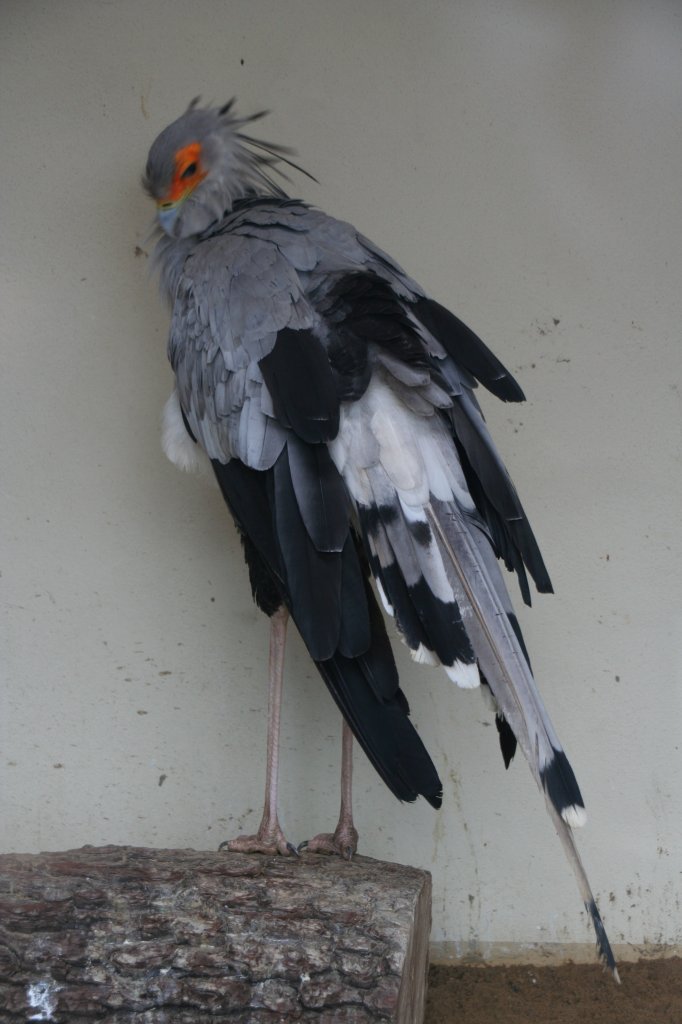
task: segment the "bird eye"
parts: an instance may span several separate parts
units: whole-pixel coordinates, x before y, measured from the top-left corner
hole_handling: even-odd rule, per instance
[[[174,153],[174,169],[168,195],[161,197],[175,203],[181,201],[207,176],[201,165],[201,144],[195,142],[181,148]]]

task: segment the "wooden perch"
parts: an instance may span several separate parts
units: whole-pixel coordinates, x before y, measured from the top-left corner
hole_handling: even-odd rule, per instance
[[[103,1022],[107,1024],[260,1024],[295,1021],[323,1024],[362,1024],[385,1021],[415,1024],[423,1021],[431,905],[430,875],[418,869],[357,857],[352,863],[307,853],[299,860],[237,854],[109,846],[35,855],[0,855],[0,1019],[4,1021]]]

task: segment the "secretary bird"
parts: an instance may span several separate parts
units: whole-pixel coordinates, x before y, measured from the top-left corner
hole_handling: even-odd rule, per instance
[[[237,117],[233,101],[221,107],[202,107],[197,100],[152,143],[143,183],[156,205],[159,236],[153,256],[172,312],[168,350],[176,385],[164,411],[164,449],[172,461],[187,469],[205,452],[243,542],[254,598],[271,622],[266,798],[263,819],[255,836],[240,836],[224,844],[236,851],[296,854],[277,821],[278,746],[285,635],[290,615],[343,717],[341,818],[335,832],[310,839],[307,848],[352,856],[358,843],[351,810],[351,733],[393,794],[407,802],[420,795],[438,809],[443,791],[436,769],[409,716],[378,599],[416,662],[440,666],[460,688],[483,687],[493,702],[504,764],[508,767],[518,743],[543,794],[594,926],[600,956],[617,977],[614,957],[570,830],[586,821],[577,781],[537,690],[523,639],[497,561],[516,573],[524,601],[530,603],[529,574],[539,592],[551,592],[550,579],[515,488],[494,446],[475,395],[477,381],[505,403],[524,400],[520,386],[486,345],[461,321],[422,290],[394,260],[353,227],[287,195],[279,183],[294,165],[291,150],[253,137],[246,128],[264,114]]]

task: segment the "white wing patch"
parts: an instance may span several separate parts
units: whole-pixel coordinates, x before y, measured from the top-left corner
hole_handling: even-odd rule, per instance
[[[161,444],[165,455],[176,467],[187,472],[196,472],[203,469],[210,468],[209,460],[199,445],[194,442],[188,433],[183,421],[177,390],[175,388],[164,405],[162,416]]]
[[[375,497],[365,471],[379,464],[402,501],[411,506],[425,506],[431,497],[444,501],[456,500],[462,508],[474,508],[462,470],[452,456],[452,443],[445,426],[434,416],[420,415],[407,408],[381,371],[375,373],[365,393],[358,401],[342,404],[339,433],[329,447],[331,455],[339,471],[344,477],[353,497],[358,503],[370,505]]]

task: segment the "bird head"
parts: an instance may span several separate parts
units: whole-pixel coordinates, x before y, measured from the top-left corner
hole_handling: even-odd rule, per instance
[[[174,238],[202,235],[228,215],[237,199],[253,195],[272,195],[283,197],[287,195],[273,178],[273,173],[289,180],[279,165],[283,163],[313,177],[286,157],[292,150],[254,138],[242,131],[243,127],[265,116],[266,110],[241,119],[233,113],[234,99],[221,107],[200,107],[198,98],[193,100],[184,114],[164,129],[152,144],[143,178],[143,187],[156,202],[158,223],[163,232]]]

